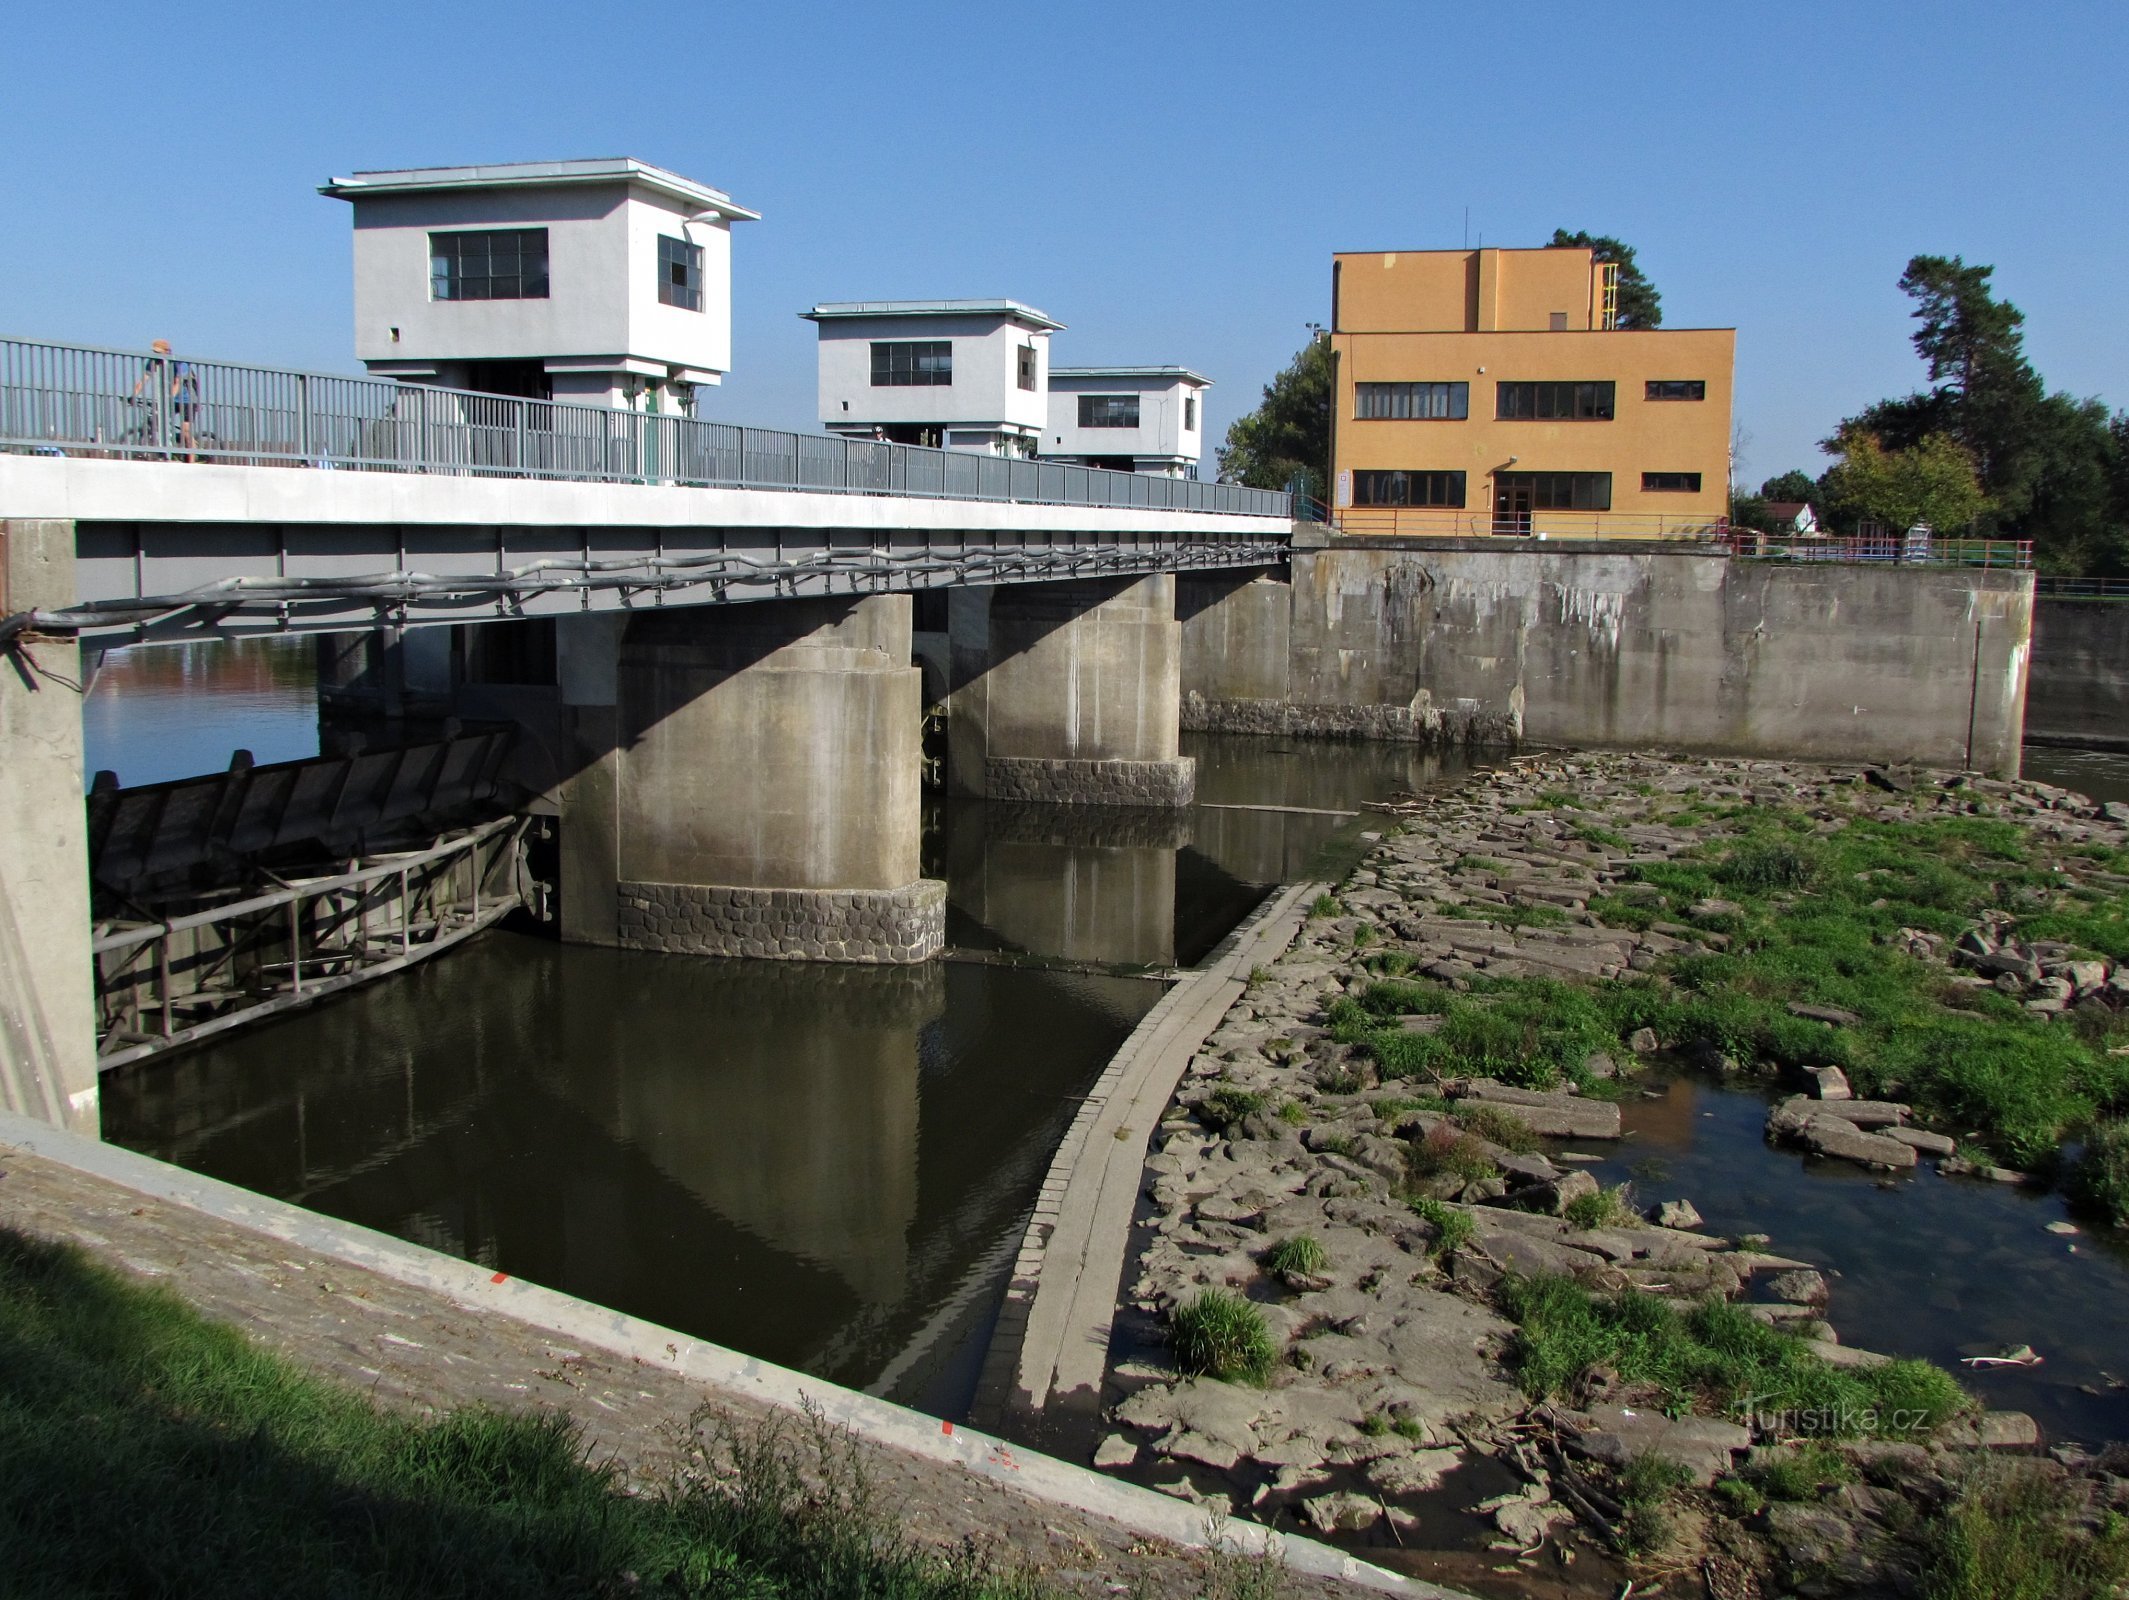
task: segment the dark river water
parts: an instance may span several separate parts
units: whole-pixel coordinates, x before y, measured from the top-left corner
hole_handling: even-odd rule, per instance
[[[1162,987],[1138,972],[1195,963],[1277,882],[1345,867],[1365,821],[1334,815],[1392,791],[1456,782],[1463,768],[1394,747],[1188,737],[1199,766],[1199,804],[1177,819],[969,803],[927,811],[927,871],[949,880],[949,959],[914,972],[730,962],[565,947],[531,934],[495,932],[408,974],[250,1032],[103,1077],[105,1134],[132,1147],[789,1365],[954,1417],[966,1411],[1005,1273],[1048,1158],[1087,1088]],[[1988,1403],[2031,1411],[2054,1436],[2129,1439],[2129,1253],[2116,1238],[2047,1233],[2065,1215],[2058,1197],[1920,1172],[1892,1182],[1765,1145],[1763,1095],[1683,1077],[1627,1108],[1628,1137],[1596,1171],[1652,1200],[1689,1196],[1718,1232],[1769,1232],[1777,1249],[1837,1273],[1830,1316],[1848,1343],[1946,1362],[2025,1342],[2048,1358],[2035,1369],[1958,1369]],[[264,763],[316,752],[315,699],[303,641],[115,652],[86,704],[89,763],[134,784],[219,769],[239,745]],[[2129,756],[2029,748],[2026,775],[2109,799],[2129,799]]]
[[[1360,801],[1459,777],[1464,765],[1391,747],[1194,738],[1200,804],[1178,816],[964,803],[927,808],[926,871],[949,880],[949,958],[915,971],[699,959],[564,946],[530,933],[495,932],[403,975],[250,1031],[103,1076],[105,1136],[139,1150],[775,1361],[951,1416],[966,1412],[1004,1280],[1049,1158],[1085,1092],[1164,985],[1139,973],[1195,963],[1278,883],[1356,854]],[[316,752],[309,646],[279,642],[130,651],[108,657],[89,701],[89,764],[134,783],[221,769],[239,744],[263,763]]]

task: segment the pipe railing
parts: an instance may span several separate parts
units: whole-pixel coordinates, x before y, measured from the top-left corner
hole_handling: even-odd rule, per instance
[[[203,361],[154,353],[0,338],[0,450],[60,455],[576,481],[655,484],[1209,512],[1286,519],[1293,512],[1290,494],[1235,485],[744,426],[679,416],[485,394],[416,384]]]

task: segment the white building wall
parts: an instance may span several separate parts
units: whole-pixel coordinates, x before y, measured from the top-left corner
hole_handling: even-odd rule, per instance
[[[355,346],[364,362],[417,363],[490,359],[628,358],[659,370],[691,368],[705,380],[730,368],[730,224],[698,223],[686,235],[703,248],[704,312],[687,314],[657,300],[657,234],[680,234],[681,203],[637,193],[618,183],[357,198],[354,208]],[[430,293],[429,232],[528,227],[548,229],[550,290],[545,300],[437,301]]]
[[[1044,456],[1127,456],[1194,463],[1202,456],[1204,419],[1203,387],[1183,378],[1149,376],[1053,378],[1049,388],[1048,427],[1039,450]],[[1077,420],[1080,396],[1133,394],[1140,396],[1140,425],[1136,428],[1081,428]],[[1185,400],[1197,398],[1195,427],[1184,429]]]
[[[839,317],[819,323],[819,418],[830,428],[868,428],[876,424],[935,424],[950,428],[974,428],[1013,424],[1038,435],[1046,422],[1050,335],[991,315],[943,314],[936,316]],[[953,342],[953,382],[946,386],[874,387],[871,382],[871,345],[875,340],[906,341],[945,339]],[[1035,389],[1018,387],[1018,350],[1028,344],[1036,349]]]

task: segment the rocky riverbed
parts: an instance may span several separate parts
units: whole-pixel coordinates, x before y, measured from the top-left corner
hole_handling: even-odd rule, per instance
[[[1707,1234],[1689,1195],[1601,1188],[1581,1167],[1620,1129],[1619,1103],[1658,1056],[1729,1073],[1776,1072],[1796,1091],[1770,1117],[1769,1138],[1888,1170],[1930,1160],[1987,1177],[2022,1177],[1939,1105],[1857,1095],[1841,1062],[1888,1077],[1866,1036],[1874,1020],[1812,992],[1768,1001],[1726,1033],[1671,1003],[1704,964],[1757,944],[1755,916],[1806,916],[1830,892],[1817,846],[1852,826],[1972,819],[2013,822],[2046,860],[2019,882],[2020,903],[1951,922],[1934,911],[1870,934],[1935,1005],[2016,1008],[2020,1039],[2077,1035],[2080,1061],[2112,1049],[2129,975],[2077,941],[2023,935],[2044,893],[2074,892],[2104,915],[2120,898],[2129,811],[2049,788],[1954,775],[1604,755],[1523,758],[1453,794],[1387,805],[1370,854],[1230,1013],[1192,1064],[1147,1162],[1141,1253],[1126,1275],[1126,1309],[1142,1330],[1173,1325],[1208,1294],[1242,1300],[1262,1322],[1261,1348],[1221,1377],[1184,1374],[1173,1353],[1112,1368],[1113,1426],[1095,1461],[1207,1505],[1382,1547],[1437,1541],[1445,1483],[1496,1489],[1472,1508],[1492,1523],[1491,1585],[1514,1594],[1627,1559],[1722,1594],[1850,1592],[1918,1569],[1917,1511],[1965,1504],[1984,1461],[2022,1451],[2068,1503],[2129,1507],[2129,1485],[2074,1450],[2047,1457],[2031,1419],[1965,1402],[1938,1373],[1841,1343],[1827,1279],[1765,1237]],[[1653,1302],[1680,1350],[1721,1346],[1727,1324],[1697,1308],[1730,1306],[1783,1338],[1759,1353],[1809,1390],[1818,1371],[1869,1375],[1870,1394],[1930,1396],[1912,1417],[1775,1415],[1725,1386],[1714,1356],[1689,1380],[1638,1373],[1614,1351],[1541,1382],[1548,1347],[1529,1285],[1557,1283],[1615,1320]],[[1762,838],[1721,857],[1757,895],[1681,894],[1728,833],[1747,838],[1758,811],[1789,817],[1817,886]],[[1896,848],[1892,866],[1845,872],[1839,887],[1885,921],[1908,904]],[[1583,992],[1626,1000],[1566,1029]]]

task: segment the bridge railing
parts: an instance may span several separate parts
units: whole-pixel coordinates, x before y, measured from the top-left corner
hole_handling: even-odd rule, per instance
[[[555,401],[522,399],[377,379],[299,372],[133,351],[0,338],[0,450],[61,455],[576,481],[682,485],[1210,512],[1286,519],[1293,513],[1291,496],[1281,491],[771,429]]]

